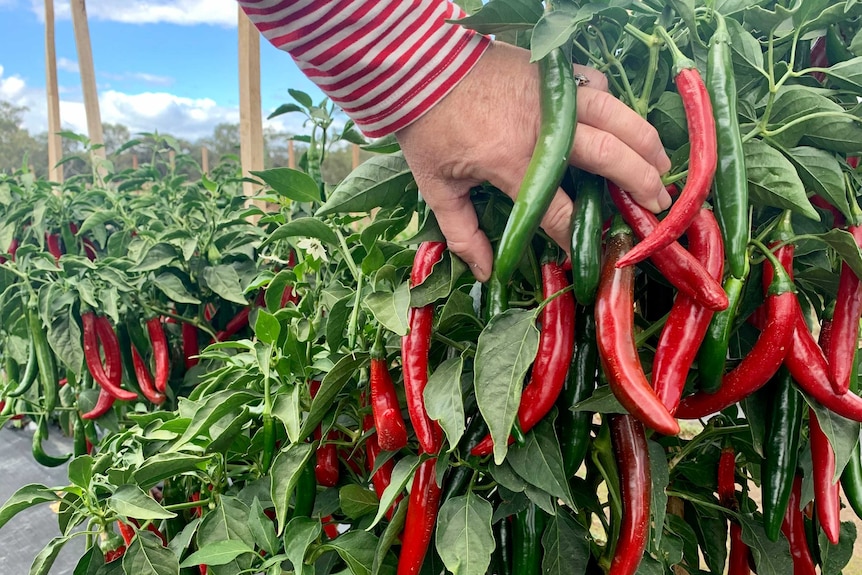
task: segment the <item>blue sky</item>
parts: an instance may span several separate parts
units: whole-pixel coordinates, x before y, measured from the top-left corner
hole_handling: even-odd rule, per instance
[[[207,135],[218,122],[238,122],[237,6],[234,0],[88,0],[87,7],[103,122],[124,123],[134,131],[162,131],[189,138]],[[0,99],[31,108],[25,118],[25,126],[34,133],[46,130],[44,29],[43,0],[0,0]],[[55,0],[58,70],[61,99],[61,116],[64,128],[85,131],[85,123],[73,31],[67,0]],[[264,115],[288,99],[287,88],[309,91],[317,101],[323,96],[298,70],[289,56],[261,40],[262,104]],[[284,117],[269,123],[274,129],[296,131],[298,118]]]

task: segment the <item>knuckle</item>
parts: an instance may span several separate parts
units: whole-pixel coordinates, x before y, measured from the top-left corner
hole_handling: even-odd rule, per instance
[[[615,147],[615,138],[606,132],[601,132],[594,137],[592,154],[594,162],[599,169],[606,169],[612,166],[614,162],[613,159]]]

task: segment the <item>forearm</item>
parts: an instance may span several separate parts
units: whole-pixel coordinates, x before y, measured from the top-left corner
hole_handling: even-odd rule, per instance
[[[456,5],[446,0],[240,0],[240,5],[262,33],[273,45],[290,53],[302,71],[345,111],[368,136],[377,137],[394,132],[412,123],[445,97],[472,68],[490,42],[488,38],[445,21],[462,17],[463,13]]]

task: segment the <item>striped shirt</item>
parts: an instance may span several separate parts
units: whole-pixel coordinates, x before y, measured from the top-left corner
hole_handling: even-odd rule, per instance
[[[239,0],[240,5],[266,39],[291,55],[301,70],[348,115],[368,137],[379,137],[396,131],[415,121],[449,93],[476,63],[490,42],[488,38],[445,20],[465,17],[464,11],[447,0]]]

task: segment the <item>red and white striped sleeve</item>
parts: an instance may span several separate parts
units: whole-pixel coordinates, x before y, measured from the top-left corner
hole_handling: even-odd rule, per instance
[[[240,5],[267,40],[277,47],[290,53],[302,71],[354,120],[358,127],[369,137],[377,137],[392,133],[412,123],[447,95],[477,62],[490,42],[489,38],[445,21],[466,16],[460,8],[448,0],[239,0]]]

